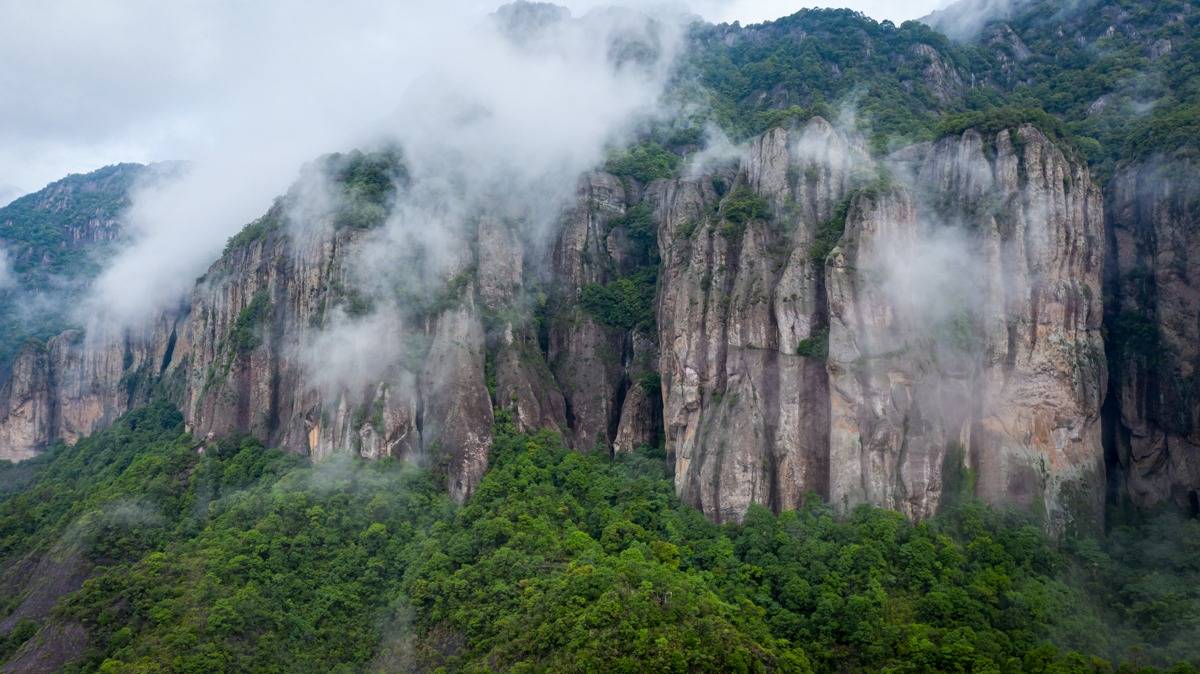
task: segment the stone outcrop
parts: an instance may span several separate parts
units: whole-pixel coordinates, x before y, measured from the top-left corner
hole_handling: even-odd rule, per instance
[[[20,461],[33,457],[48,444],[51,438],[56,437],[53,407],[51,399],[54,393],[45,346],[35,343],[27,343],[16,358],[0,391],[0,404],[5,414],[4,422],[0,427],[0,458],[12,461]]]
[[[511,220],[483,212],[452,248],[435,284],[418,290],[412,301],[383,302],[360,287],[364,250],[381,245],[373,230],[335,225],[335,213],[289,210],[284,199],[260,222],[261,232],[234,243],[197,283],[186,303],[139,330],[115,334],[67,332],[42,345],[31,344],[21,352],[0,392],[0,440],[4,458],[23,460],[55,441],[72,442],[148,400],[153,390],[165,393],[183,409],[190,432],[199,437],[248,431],[267,443],[320,458],[341,450],[373,458],[389,456],[425,464],[444,474],[453,497],[465,500],[486,470],[496,408],[510,412],[520,431],[554,428],[580,449],[618,445],[628,448],[657,441],[657,396],[630,381],[647,373],[654,348],[622,330],[601,325],[578,307],[578,294],[587,284],[608,282],[624,270],[623,231],[606,223],[626,211],[626,187],[612,175],[594,174],[582,179],[577,202],[566,210],[545,281],[539,278],[541,264],[528,265],[541,249],[529,250]],[[532,315],[539,286],[553,288],[558,314],[542,340]]]
[[[623,375],[622,365],[626,339],[622,331],[605,326],[579,306],[578,299],[583,287],[613,281],[618,270],[610,244],[609,222],[624,214],[630,197],[623,182],[614,176],[598,172],[581,180],[575,204],[566,211],[552,253],[553,292],[548,340],[549,365],[562,390],[570,429],[567,437],[573,447],[583,450],[609,447],[619,421]]]
[[[944,490],[970,489],[986,500],[1048,512],[1055,528],[1101,512],[1104,474],[1099,424],[1105,377],[1100,279],[1103,253],[1103,213],[1100,195],[1081,163],[1069,159],[1032,126],[984,139],[974,132],[905,150],[888,161],[893,184],[881,186],[862,146],[818,120],[797,131],[774,130],[753,142],[723,197],[708,177],[653,186],[650,195],[659,209],[663,275],[659,309],[666,446],[675,459],[677,488],[682,497],[718,520],[739,519],[751,503],[794,509],[810,490],[844,508],[873,502],[921,519],[938,511]],[[769,204],[769,214],[731,223],[730,210],[751,195]]]
[[[900,186],[860,194],[851,205],[842,241],[827,263],[831,321],[829,368],[832,392],[831,500],[845,507],[862,502],[881,504],[920,519],[936,513],[941,499],[964,487],[990,503],[1020,506],[1047,514],[1052,528],[1102,522],[1104,468],[1099,421],[1106,376],[1102,336],[1101,276],[1103,253],[1103,203],[1084,166],[1068,159],[1034,127],[1028,126],[984,138],[974,132],[908,150],[896,159],[916,177],[914,187]]]
[[[807,491],[823,494],[827,491],[828,399],[824,362],[800,351],[800,344],[820,340],[826,324],[821,264],[812,254],[824,227],[864,166],[866,150],[819,118],[799,130],[776,129],[755,140],[733,174],[657,184],[650,189],[660,217],[659,242],[663,266],[659,314],[666,448],[675,458],[677,488],[682,497],[718,520],[739,519],[753,502],[784,510],[800,506]],[[733,200],[762,199],[766,210],[748,219],[729,220]]]
[[[1197,319],[1200,314],[1200,166],[1188,161],[1155,159],[1126,166],[1114,177],[1107,204],[1111,226],[1110,259],[1110,358],[1113,363],[1110,438],[1113,480],[1117,495],[1144,509],[1169,503],[1193,513],[1200,512],[1200,324]]]
[[[140,376],[163,359],[162,344],[154,340],[151,333],[111,335],[85,335],[77,330],[70,330],[50,339],[45,345],[29,342],[18,354],[10,368],[9,376],[0,388],[0,459],[19,460],[29,458],[56,441],[71,443],[109,424],[124,412],[148,399],[149,391]],[[164,316],[163,322],[168,325],[172,319]]]

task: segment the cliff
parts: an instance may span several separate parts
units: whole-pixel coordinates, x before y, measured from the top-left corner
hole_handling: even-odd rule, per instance
[[[1104,458],[1099,437],[1105,375],[1102,335],[1103,202],[1084,165],[1067,157],[1031,125],[985,138],[974,132],[901,151],[876,166],[853,140],[818,119],[796,131],[773,130],[754,142],[723,199],[703,180],[660,185],[664,279],[659,305],[668,452],[674,453],[679,494],[715,519],[739,519],[753,502],[794,509],[809,490],[847,509],[858,503],[885,505],[920,519],[936,512],[945,491],[967,489],[992,503],[1011,503],[1051,513],[1055,527],[1064,526],[1072,513],[1094,522],[1103,506]],[[746,219],[738,205],[757,198],[762,207]],[[895,179],[881,181],[874,176],[881,170]]]
[[[425,462],[444,472],[452,494],[465,499],[486,469],[493,415],[503,409],[525,430],[556,428],[579,450],[623,451],[664,438],[680,495],[716,520],[738,520],[753,502],[790,510],[812,493],[844,507],[874,502],[922,519],[965,489],[993,503],[1011,503],[1052,514],[1053,527],[1066,526],[1073,514],[1095,519],[1103,502],[1104,464],[1099,421],[1106,377],[1101,336],[1102,202],[1086,170],[1030,125],[986,137],[972,131],[873,160],[863,142],[817,117],[801,127],[774,129],[754,139],[740,162],[698,176],[642,183],[600,172],[583,177],[550,245],[536,245],[503,213],[476,212],[451,246],[453,263],[440,271],[433,298],[384,306],[360,294],[357,272],[381,225],[344,226],[342,205],[296,217],[286,198],[227,250],[198,283],[185,307],[118,339],[68,333],[22,351],[0,396],[5,404],[0,429],[10,458],[24,458],[54,440],[72,441],[144,401],[157,386],[180,404],[196,436],[248,431],[270,443],[320,458],[339,450]],[[658,255],[654,331],[604,319],[580,299],[592,289],[625,282]],[[657,251],[641,251],[633,243],[639,216],[657,231]]]
[[[1109,261],[1109,353],[1113,365],[1109,428],[1114,495],[1144,509],[1168,503],[1192,513],[1200,512],[1200,347],[1200,171],[1194,161],[1157,158],[1128,163],[1115,175],[1107,201],[1111,225]]]

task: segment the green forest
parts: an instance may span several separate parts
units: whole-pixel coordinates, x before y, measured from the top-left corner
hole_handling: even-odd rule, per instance
[[[754,507],[742,524],[716,525],[676,500],[663,455],[649,448],[627,455],[571,452],[552,432],[518,435],[509,419],[498,418],[492,467],[471,500],[454,507],[429,470],[342,456],[315,465],[247,439],[198,442],[182,431],[181,413],[164,402],[128,414],[106,431],[1,471],[0,546],[8,569],[45,556],[87,568],[87,580],[42,616],[25,616],[1,647],[11,656],[26,640],[44,638],[51,624],[80,624],[91,634],[86,657],[68,670],[112,672],[381,671],[844,672],[1086,672],[1197,671],[1200,655],[1200,522],[1163,515],[1112,531],[1105,540],[1050,541],[1028,516],[988,509],[965,496],[933,520],[913,525],[896,512],[863,506],[842,518],[816,499],[801,511],[778,514]],[[6,608],[12,617],[28,611],[9,580]]]

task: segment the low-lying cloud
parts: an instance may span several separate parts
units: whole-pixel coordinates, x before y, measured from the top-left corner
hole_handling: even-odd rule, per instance
[[[517,4],[490,18],[467,2],[385,9],[366,2],[332,11],[305,7],[284,16],[259,8],[246,16],[247,27],[213,27],[212,52],[200,60],[208,78],[218,71],[229,96],[223,109],[203,111],[217,118],[211,141],[194,148],[190,170],[179,180],[136,191],[127,218],[132,243],[105,268],[85,309],[88,318],[102,317],[108,325],[129,326],[148,319],[182,296],[235,232],[262,213],[300,175],[299,166],[320,154],[391,141],[403,147],[419,201],[398,211],[387,227],[391,238],[443,238],[431,213],[448,222],[462,222],[481,204],[515,211],[540,240],[581,172],[602,161],[606,147],[619,141],[637,120],[653,114],[679,41],[683,17],[622,10],[595,10],[577,19],[547,5]]]
[[[10,260],[7,253],[3,247],[0,247],[0,291],[7,290],[16,285],[16,278],[13,272]]]

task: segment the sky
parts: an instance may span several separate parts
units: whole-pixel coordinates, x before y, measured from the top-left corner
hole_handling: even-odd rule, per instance
[[[50,0],[43,2],[0,0],[0,151],[0,201],[37,189],[69,173],[89,171],[114,162],[204,158],[239,136],[267,134],[295,135],[314,125],[338,130],[296,143],[288,161],[353,143],[353,129],[364,117],[362,106],[388,105],[392,99],[363,88],[402,88],[403,41],[422,43],[416,26],[442,17],[430,0],[390,3],[357,1],[334,3],[275,0],[242,4],[231,0],[159,2],[150,0]],[[711,21],[758,22],[786,15],[812,3],[787,0],[691,0],[687,8]],[[849,6],[877,18],[899,21],[923,16],[946,0],[849,0],[829,6]],[[499,0],[457,0],[459,17],[483,16],[499,5]],[[604,0],[568,0],[565,4],[578,14]],[[277,76],[280,70],[305,73],[301,78]]]

